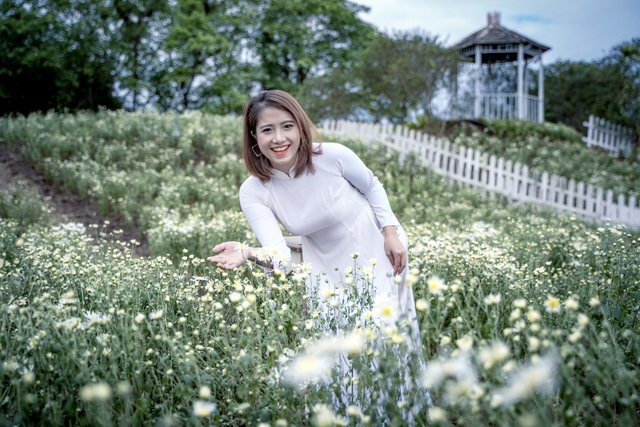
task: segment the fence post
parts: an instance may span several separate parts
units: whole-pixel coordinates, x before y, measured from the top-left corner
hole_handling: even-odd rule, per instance
[[[611,219],[615,218],[614,213],[613,192],[612,190],[608,190],[606,193],[606,200],[604,205],[605,209],[604,215],[606,219]]]
[[[540,199],[544,205],[549,201],[549,176],[548,172],[544,171],[541,176],[540,191]]]
[[[585,186],[584,182],[580,181],[577,185],[576,196],[576,206],[580,213],[584,213],[586,210],[586,201],[584,196]]]

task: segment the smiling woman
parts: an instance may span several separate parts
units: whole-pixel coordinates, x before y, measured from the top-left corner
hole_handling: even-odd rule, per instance
[[[417,327],[412,289],[404,283],[407,261],[407,236],[391,209],[386,192],[372,172],[353,151],[341,144],[313,142],[319,138],[318,132],[299,103],[288,93],[277,90],[263,91],[249,100],[244,109],[244,159],[251,176],[241,186],[239,197],[243,213],[261,245],[258,249],[236,242],[227,242],[216,245],[212,251],[218,253],[208,259],[222,269],[234,269],[248,260],[282,270],[292,269],[290,252],[280,228],[280,224],[290,233],[301,236],[305,266],[299,266],[311,272],[308,276],[308,286],[313,286],[316,291],[340,289],[352,276],[367,276],[376,296],[392,301],[398,318],[406,318],[415,325],[413,332],[417,332]]]

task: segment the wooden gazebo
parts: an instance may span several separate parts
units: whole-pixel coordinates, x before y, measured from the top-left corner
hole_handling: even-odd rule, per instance
[[[500,22],[500,12],[489,12],[487,16],[487,25],[455,44],[452,48],[459,49],[461,58],[466,61],[475,61],[475,89],[472,99],[468,100],[462,114],[476,118],[484,117],[492,119],[514,119],[544,122],[544,71],[541,55],[550,48],[502,26]],[[516,92],[492,93],[483,90],[481,82],[485,67],[489,69],[493,64],[517,61],[517,85]],[[525,85],[527,62],[535,59],[539,63],[538,82],[538,97],[526,93]]]

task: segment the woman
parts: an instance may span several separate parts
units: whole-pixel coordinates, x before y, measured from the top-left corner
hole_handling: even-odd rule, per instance
[[[415,313],[412,289],[403,285],[407,261],[407,241],[406,234],[393,213],[382,185],[356,154],[346,147],[335,143],[314,143],[313,138],[318,132],[298,102],[288,93],[277,90],[263,91],[250,99],[244,108],[244,160],[251,175],[240,188],[239,197],[243,212],[262,248],[250,248],[235,242],[227,242],[216,245],[209,260],[224,269],[233,269],[248,261],[264,261],[264,253],[272,254],[271,261],[274,268],[290,267],[290,252],[280,228],[279,223],[289,232],[302,237],[302,251],[305,263],[310,264],[311,274],[320,288],[332,289],[342,286],[345,270],[353,266],[356,253],[359,266],[372,268],[376,296],[390,298],[396,306],[396,317],[404,316],[415,323]]]

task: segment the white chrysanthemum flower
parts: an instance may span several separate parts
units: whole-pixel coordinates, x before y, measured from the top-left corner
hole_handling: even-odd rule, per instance
[[[470,351],[473,346],[473,339],[470,335],[466,335],[455,341],[458,348],[462,351]]]
[[[522,309],[526,308],[527,304],[527,301],[524,299],[520,298],[513,301],[514,308],[515,307],[521,309]]]
[[[57,323],[57,326],[65,329],[70,331],[73,330],[77,329],[80,325],[81,321],[81,319],[76,317],[71,317],[73,318],[66,319],[65,321]]]
[[[415,304],[418,311],[424,311],[428,309],[429,308],[429,304],[428,301],[423,298],[421,298],[417,300]]]
[[[313,418],[313,424],[317,427],[332,427],[336,425],[344,425],[345,421],[340,419],[327,405],[323,404],[316,404],[313,408],[314,415]]]
[[[156,320],[161,318],[163,314],[163,309],[162,309],[149,313],[149,315],[148,316],[150,320]]]
[[[533,395],[536,392],[547,394],[552,393],[555,389],[556,385],[555,381],[556,375],[557,361],[555,355],[551,354],[547,354],[536,363],[518,368],[510,377],[507,386],[496,391],[492,397],[492,403],[505,407],[510,406]]]
[[[139,313],[135,316],[134,321],[137,323],[141,323],[145,320],[146,316],[144,314],[140,313]]]
[[[578,309],[579,308],[579,304],[578,300],[574,297],[570,297],[565,301],[565,305],[566,309],[570,311],[574,311]]]
[[[360,408],[354,405],[349,405],[346,412],[348,416],[355,417],[360,417],[362,414],[362,412]]]
[[[536,310],[532,309],[530,309],[526,314],[527,319],[531,322],[535,322],[540,321],[541,317],[540,313]]]
[[[310,383],[316,383],[327,378],[331,372],[333,358],[325,354],[309,353],[305,353],[296,357],[287,367],[283,374],[283,381],[288,384],[297,386]]]
[[[59,304],[64,306],[65,305],[72,305],[77,303],[78,301],[78,299],[74,297],[70,297],[62,296],[59,301]]]
[[[22,377],[23,383],[29,385],[34,383],[35,379],[35,375],[32,371],[28,370],[24,372],[23,371]]]
[[[349,334],[344,337],[341,341],[341,350],[349,354],[357,354],[361,353],[365,343],[365,339],[362,333],[356,331]]]
[[[432,294],[437,295],[441,295],[447,288],[444,281],[438,277],[437,276],[433,276],[427,281],[427,285],[428,291]]]
[[[459,381],[463,381],[469,384],[473,384],[477,382],[477,374],[470,361],[469,353],[463,353],[453,358],[440,361],[435,361],[429,362],[421,376],[422,387],[429,389],[438,386],[447,378],[452,377]]]
[[[236,292],[233,292],[229,294],[229,298],[228,296],[230,302],[235,303],[239,302],[242,298],[242,296],[240,293]]]
[[[576,329],[574,329],[570,335],[568,337],[569,342],[574,343],[578,342],[582,337],[582,333],[580,330]]]
[[[107,345],[110,338],[110,335],[105,333],[101,333],[103,334],[99,334],[96,338],[96,340],[100,345],[105,346]]]
[[[268,262],[271,258],[268,252],[261,248],[259,248],[254,251],[253,250],[253,254],[258,261],[261,262]]]
[[[196,400],[193,404],[193,414],[197,417],[207,417],[211,415],[216,409],[217,405],[211,402],[200,400]]]
[[[94,401],[104,401],[110,399],[112,394],[112,390],[108,383],[100,382],[99,383],[84,385],[79,391],[79,395],[82,400],[87,402]]]
[[[199,390],[199,397],[202,399],[209,399],[211,396],[211,389],[207,386],[201,386]]]
[[[108,323],[111,319],[111,315],[99,313],[91,311],[87,311],[84,313],[85,321],[83,324],[84,327],[89,328],[94,326]]]
[[[551,296],[545,301],[544,306],[545,304],[545,310],[550,313],[557,313],[561,311],[561,303],[560,301],[557,297]]]
[[[528,350],[531,352],[537,352],[539,349],[540,345],[540,341],[537,337],[533,336],[531,336],[527,338],[528,346]]]
[[[479,350],[478,356],[479,360],[482,364],[484,369],[490,369],[497,364],[508,358],[510,355],[510,351],[508,346],[504,343],[500,341],[496,341],[490,347],[484,347]]]
[[[443,421],[445,421],[448,419],[446,411],[442,408],[433,406],[429,408],[429,418],[431,422],[436,423]]]
[[[589,324],[589,317],[586,315],[582,313],[579,313],[577,316],[577,321],[579,326],[584,327]]]
[[[497,294],[491,294],[484,298],[484,300],[485,304],[490,305],[496,305],[500,303],[501,301],[501,294],[499,293]]]
[[[387,322],[394,321],[397,315],[397,310],[395,301],[388,297],[383,295],[379,295],[376,299],[374,306],[374,314],[378,316],[383,320]]]

